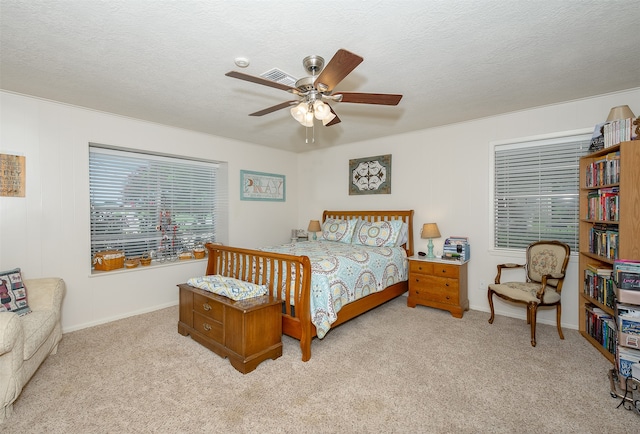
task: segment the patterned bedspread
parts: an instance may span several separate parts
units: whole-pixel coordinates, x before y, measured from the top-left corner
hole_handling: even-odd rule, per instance
[[[407,280],[407,266],[406,251],[401,247],[373,247],[330,241],[308,241],[260,249],[264,251],[294,255],[306,255],[310,258],[312,271],[310,301],[311,317],[319,338],[323,338],[337,318],[337,312],[346,304],[399,282]]]

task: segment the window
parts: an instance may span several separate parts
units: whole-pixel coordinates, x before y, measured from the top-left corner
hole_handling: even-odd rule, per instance
[[[155,261],[175,260],[181,249],[190,250],[198,243],[225,240],[227,231],[226,163],[211,162],[139,153],[90,144],[89,155],[90,199],[91,258],[96,252],[115,249],[124,251],[126,257],[139,257],[150,252]]]
[[[494,225],[493,229],[494,249],[517,249],[526,248],[532,242],[545,239],[552,239],[565,242],[576,252],[578,247],[579,189],[579,158],[587,153],[590,144],[591,134],[575,134],[567,136],[498,144],[493,147],[493,209]]]

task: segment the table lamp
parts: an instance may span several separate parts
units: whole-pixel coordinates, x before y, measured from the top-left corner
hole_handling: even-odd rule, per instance
[[[432,239],[441,237],[438,227],[436,223],[428,223],[423,225],[421,234],[421,238],[425,239],[429,239],[428,248],[428,253],[426,257],[428,259],[435,259],[435,255],[433,253],[433,244]]]
[[[316,233],[321,231],[322,230],[320,224],[318,220],[310,220],[310,222],[308,228],[308,232],[313,232],[313,241],[317,240],[317,235]]]

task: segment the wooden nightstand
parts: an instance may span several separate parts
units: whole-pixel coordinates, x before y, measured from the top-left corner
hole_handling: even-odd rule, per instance
[[[431,260],[423,259],[417,256],[409,257],[409,292],[407,303],[408,307],[414,307],[418,304],[449,311],[455,318],[462,318],[464,311],[469,309],[467,286],[467,262],[452,261],[435,259]]]

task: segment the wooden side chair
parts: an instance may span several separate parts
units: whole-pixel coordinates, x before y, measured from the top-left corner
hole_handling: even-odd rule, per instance
[[[526,258],[526,264],[516,264],[510,263],[497,265],[497,273],[494,284],[490,284],[488,288],[488,296],[491,312],[489,323],[492,324],[495,316],[494,312],[493,299],[494,294],[505,300],[526,305],[527,311],[527,323],[531,325],[531,345],[536,347],[536,325],[537,311],[540,306],[556,306],[557,312],[557,327],[560,339],[564,339],[561,327],[561,291],[570,255],[570,248],[567,244],[557,241],[539,241],[531,244],[527,247]],[[501,283],[502,270],[513,269],[524,268],[526,281],[507,282]]]

